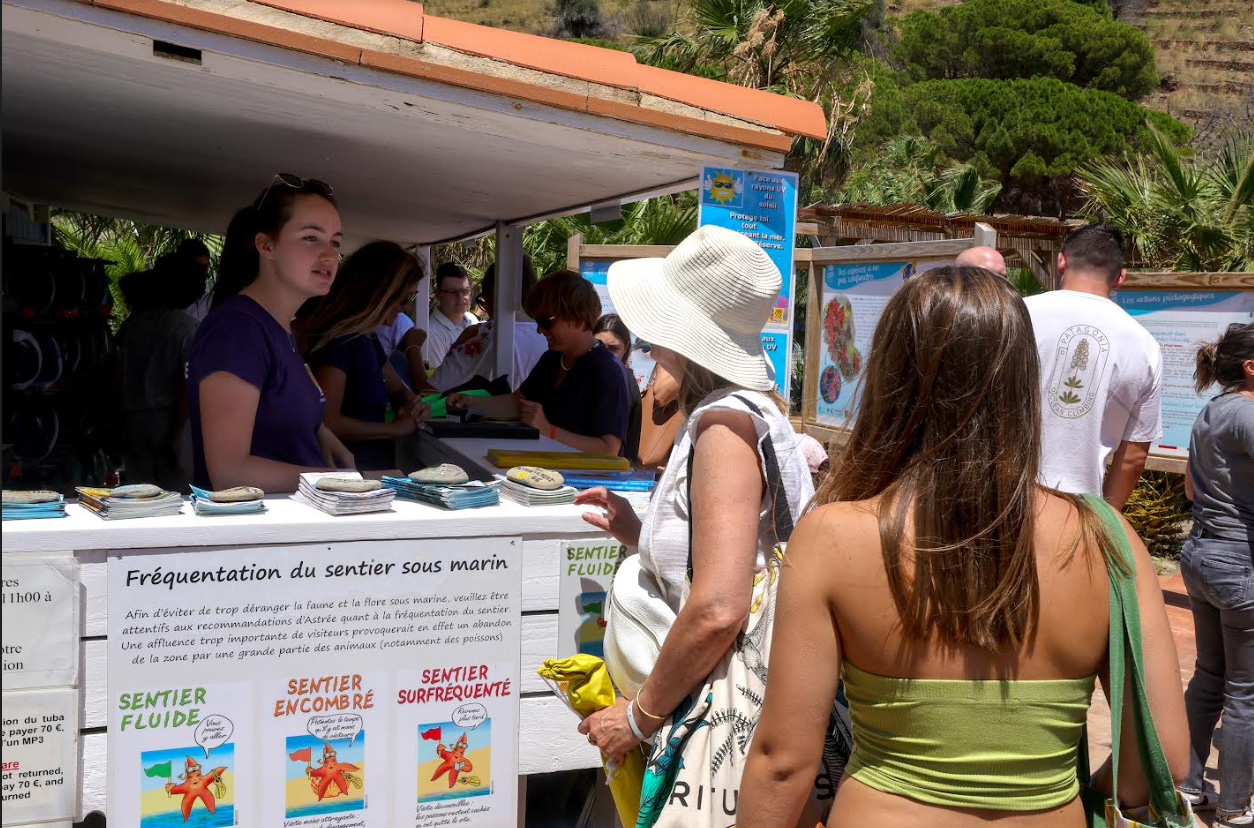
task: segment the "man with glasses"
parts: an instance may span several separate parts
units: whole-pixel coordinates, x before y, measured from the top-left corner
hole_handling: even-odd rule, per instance
[[[449,349],[468,326],[477,324],[479,320],[470,312],[471,298],[471,284],[468,274],[461,266],[453,262],[445,262],[436,269],[436,299],[423,349],[423,357],[429,367],[435,368],[443,361]]]

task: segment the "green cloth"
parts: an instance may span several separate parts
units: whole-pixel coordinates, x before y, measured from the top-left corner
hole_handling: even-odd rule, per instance
[[[1078,795],[1077,754],[1096,677],[1063,680],[1003,681],[940,680],[888,677],[868,673],[845,661],[843,673],[855,744],[847,769],[849,775],[872,788],[938,806],[1016,811],[1042,810],[1062,806]]]
[[[435,394],[429,395],[422,398],[423,402],[429,404],[431,408],[430,419],[441,419],[447,416],[447,393],[441,392]],[[469,391],[457,392],[466,396],[481,397],[490,397],[491,395],[487,390],[471,390]]]

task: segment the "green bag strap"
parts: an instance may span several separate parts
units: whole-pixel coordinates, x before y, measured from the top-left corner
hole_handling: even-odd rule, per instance
[[[1136,590],[1136,560],[1122,524],[1111,506],[1100,497],[1085,496],[1086,501],[1101,517],[1120,557],[1133,574],[1124,575],[1109,567],[1110,625],[1108,652],[1112,741],[1112,797],[1117,805],[1121,732],[1125,681],[1131,678],[1132,704],[1139,752],[1150,789],[1150,803],[1152,810],[1166,818],[1169,826],[1185,825],[1166,758],[1155,727],[1146,691],[1138,600]],[[1087,771],[1087,756],[1081,770]]]

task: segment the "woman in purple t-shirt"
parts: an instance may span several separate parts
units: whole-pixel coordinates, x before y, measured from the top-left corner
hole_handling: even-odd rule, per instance
[[[307,299],[327,294],[338,271],[341,222],[328,184],[280,173],[252,204],[237,213],[228,228],[213,297],[213,309],[201,324],[190,349],[187,368],[188,403],[192,426],[195,485],[219,489],[242,485],[255,486],[272,493],[296,490],[299,473],[354,466],[353,456],[322,422],[326,400],[295,346],[289,323]]]
[[[324,422],[353,453],[358,470],[392,470],[395,465],[395,438],[411,434],[429,413],[429,408],[407,387],[389,363],[375,331],[380,325],[391,326],[402,311],[413,305],[423,271],[416,257],[391,241],[376,241],[361,247],[344,262],[329,295],[319,301],[309,317],[297,323],[298,332],[308,344],[307,357],[328,404]],[[385,421],[390,402],[396,404],[397,415],[392,422]]]

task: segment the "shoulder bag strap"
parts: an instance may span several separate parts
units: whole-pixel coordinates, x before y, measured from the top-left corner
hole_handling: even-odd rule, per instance
[[[777,541],[785,544],[793,532],[794,524],[772,439],[769,432],[760,444],[761,453],[772,504],[773,522]],[[691,439],[687,462],[688,544],[687,576],[690,583],[693,575],[693,525],[692,482],[695,452],[695,439]],[[732,396],[749,408],[752,413],[765,421],[762,409],[746,397],[738,394]]]
[[[1101,497],[1087,496],[1086,500],[1101,517],[1121,557],[1133,574],[1125,576],[1108,567],[1110,587],[1110,633],[1108,650],[1112,739],[1112,797],[1118,805],[1119,752],[1125,681],[1130,678],[1132,701],[1138,748],[1151,794],[1150,804],[1155,811],[1167,817],[1181,816],[1173,782],[1151,713],[1145,683],[1138,600],[1136,592],[1136,560],[1126,534],[1113,509]],[[1183,823],[1170,821],[1174,825]]]

